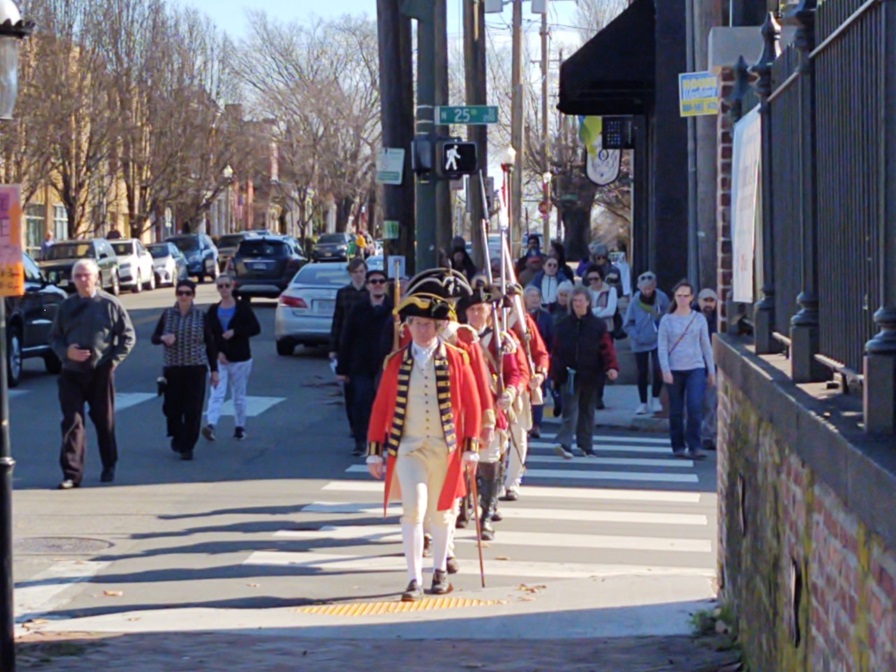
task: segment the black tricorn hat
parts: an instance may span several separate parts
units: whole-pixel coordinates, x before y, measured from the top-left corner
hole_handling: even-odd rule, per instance
[[[470,296],[473,290],[463,274],[453,269],[441,268],[433,268],[419,273],[412,278],[406,290],[408,294],[421,294],[437,296],[449,301],[456,301]]]
[[[442,298],[434,295],[417,293],[408,295],[395,310],[402,319],[410,317],[421,317],[439,320],[455,320],[455,314],[453,306]]]
[[[501,302],[502,298],[500,290],[494,286],[479,286],[472,291],[469,297],[463,299],[458,306],[459,310],[464,311],[475,305],[497,303]]]

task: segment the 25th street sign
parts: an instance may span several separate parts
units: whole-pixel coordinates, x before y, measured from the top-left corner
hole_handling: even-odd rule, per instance
[[[467,106],[436,106],[435,111],[435,123],[439,125],[448,125],[452,124],[465,125],[485,125],[498,123],[498,106],[469,105]]]

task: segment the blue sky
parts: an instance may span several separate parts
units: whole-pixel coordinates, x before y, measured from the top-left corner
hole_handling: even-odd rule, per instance
[[[237,39],[245,34],[245,9],[249,7],[262,10],[283,22],[299,21],[310,15],[316,15],[322,17],[335,17],[345,14],[376,16],[376,0],[257,0],[253,3],[249,0],[174,0],[185,6],[193,6],[214,20],[216,24]],[[550,20],[552,24],[573,24],[575,17],[575,3],[570,0],[552,2]],[[449,33],[459,33],[461,4],[462,0],[447,0],[449,28]],[[527,1],[524,7],[524,21],[529,24],[540,19],[530,13]],[[490,14],[489,23],[501,22],[501,18]],[[505,11],[505,19],[509,22],[510,11],[508,7]]]

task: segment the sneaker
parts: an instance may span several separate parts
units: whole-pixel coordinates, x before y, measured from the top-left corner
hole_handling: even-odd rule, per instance
[[[647,403],[640,403],[637,408],[635,412],[636,415],[645,415],[649,413],[649,409]]]
[[[204,438],[209,441],[215,441],[216,438],[214,430],[214,425],[208,424],[202,428],[201,432]]]
[[[673,457],[680,459],[687,459],[688,455],[686,450],[682,448],[683,449],[673,449]]]
[[[689,450],[687,453],[687,457],[693,460],[699,461],[706,459],[706,454],[702,450],[696,449],[698,450]]]
[[[242,427],[236,427],[234,431],[234,438],[238,440],[242,440],[246,438],[246,430]]]
[[[180,459],[183,461],[192,461],[193,459],[193,452],[194,451],[190,450],[189,451],[185,451],[180,453]]]
[[[567,460],[573,459],[573,454],[571,450],[562,445],[558,445],[554,447],[553,452],[557,455]]]
[[[62,490],[67,490],[79,487],[79,484],[75,483],[72,479],[65,479],[57,485],[57,489]]]
[[[662,410],[662,405],[660,397],[652,397],[648,403],[648,408],[651,413],[655,413]]]

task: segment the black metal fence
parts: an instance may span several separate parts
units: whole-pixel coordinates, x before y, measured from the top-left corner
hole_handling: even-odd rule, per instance
[[[893,53],[896,10],[892,2],[861,0],[802,0],[781,20],[796,27],[793,43],[777,47],[782,30],[771,13],[763,27],[764,49],[759,63],[751,68],[763,120],[763,170],[772,173],[763,182],[762,199],[771,205],[763,208],[761,246],[754,261],[763,274],[763,289],[756,306],[757,351],[773,352],[783,344],[789,347],[795,381],[823,380],[833,370],[852,380],[862,382],[866,354],[896,354],[896,321],[893,290],[886,249],[895,255],[896,207],[896,164],[889,148],[896,147],[896,108],[887,98],[896,69]],[[893,432],[896,402],[888,397],[889,426]],[[865,414],[868,419],[869,394],[865,394]]]

